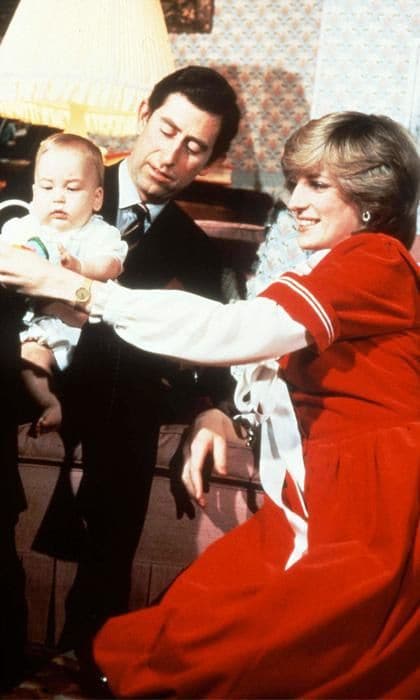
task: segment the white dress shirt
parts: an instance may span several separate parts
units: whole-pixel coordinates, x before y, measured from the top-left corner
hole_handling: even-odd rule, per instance
[[[128,168],[128,160],[124,159],[119,165],[118,176],[118,189],[119,195],[117,219],[117,226],[121,232],[126,229],[132,224],[135,219],[135,214],[129,208],[136,204],[146,205],[150,216],[150,221],[146,219],[144,228],[145,232],[147,231],[153,221],[164,208],[165,203],[161,204],[143,203],[140,198],[137,189],[132,180]]]

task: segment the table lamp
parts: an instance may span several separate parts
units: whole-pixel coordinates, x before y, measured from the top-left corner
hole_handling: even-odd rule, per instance
[[[175,68],[160,0],[41,0],[21,0],[0,45],[0,115],[32,124],[41,124],[84,135],[129,136],[136,134],[137,110],[141,99],[147,97],[156,82]]]

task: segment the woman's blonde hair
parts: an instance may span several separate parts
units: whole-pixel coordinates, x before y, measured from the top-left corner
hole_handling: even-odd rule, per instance
[[[103,187],[104,175],[104,166],[102,154],[99,148],[93,142],[88,139],[78,135],[70,133],[59,132],[50,136],[41,142],[35,157],[35,173],[36,173],[39,161],[42,155],[48,151],[53,147],[67,148],[79,151],[93,166],[97,179],[97,186]]]
[[[286,143],[282,160],[283,171],[290,188],[301,177],[318,175],[324,168],[332,178],[344,199],[357,205],[361,215],[360,230],[376,231],[386,233],[397,238],[409,249],[412,245],[416,231],[417,208],[420,196],[420,160],[414,141],[406,129],[388,117],[349,111],[333,113],[312,120],[292,134]],[[370,219],[367,224],[362,221],[363,212],[370,212]]]

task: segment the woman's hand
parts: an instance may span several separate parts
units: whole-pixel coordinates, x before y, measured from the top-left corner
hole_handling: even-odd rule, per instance
[[[18,248],[0,241],[0,284],[13,288],[18,292],[25,295],[59,300],[74,306],[75,294],[76,290],[83,284],[83,277],[74,272],[53,264],[37,255],[36,253]]]
[[[42,291],[45,282],[49,274],[53,267],[50,263],[31,251],[26,250],[1,242],[0,243],[0,283],[14,288],[19,292],[23,294],[34,296],[38,295],[43,296]]]
[[[196,419],[185,442],[183,450],[184,465],[182,475],[182,480],[190,496],[203,508],[206,504],[203,485],[203,470],[207,457],[212,457],[215,471],[220,474],[226,474],[227,441],[243,444],[243,440],[236,434],[232,420],[221,411],[217,409],[210,409],[200,414]]]

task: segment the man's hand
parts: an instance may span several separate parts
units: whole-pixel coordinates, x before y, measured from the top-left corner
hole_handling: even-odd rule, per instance
[[[211,409],[199,414],[195,421],[184,444],[183,451],[184,464],[182,475],[182,480],[190,496],[203,508],[206,504],[203,482],[203,469],[207,458],[212,457],[214,470],[220,474],[226,474],[227,441],[242,443],[245,441],[237,436],[232,420],[218,409]]]
[[[82,328],[87,321],[88,317],[87,313],[72,308],[68,305],[59,301],[46,301],[44,302],[39,302],[36,306],[37,313],[53,316],[55,316],[68,325],[73,327]]]

